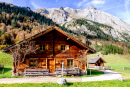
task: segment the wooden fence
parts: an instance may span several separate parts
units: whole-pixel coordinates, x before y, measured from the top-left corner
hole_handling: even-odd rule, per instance
[[[130,67],[123,67],[123,70],[130,70]]]
[[[108,70],[112,68],[109,66],[90,66],[87,68],[91,69],[104,70]]]
[[[49,70],[47,69],[25,69],[25,76],[29,76],[28,77],[32,76],[36,77],[37,76],[48,76],[49,74]]]
[[[80,73],[80,72],[79,68],[75,68],[71,69],[63,69],[63,76],[64,75],[76,75]],[[62,69],[61,68],[57,68],[56,70],[56,74],[59,75],[61,75],[62,73]]]

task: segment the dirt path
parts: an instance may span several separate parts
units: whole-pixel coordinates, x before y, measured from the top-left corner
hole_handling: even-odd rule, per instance
[[[0,79],[0,83],[44,83],[51,82],[56,83],[58,78],[56,77],[51,77],[47,76],[49,77],[31,77],[27,78],[29,77],[21,78],[2,78]],[[92,77],[87,77],[79,78],[81,77],[73,78],[66,78],[67,82],[77,82],[92,81],[96,81],[111,80],[118,79],[122,77],[120,73],[119,75],[119,73],[108,70],[105,70],[103,75]]]

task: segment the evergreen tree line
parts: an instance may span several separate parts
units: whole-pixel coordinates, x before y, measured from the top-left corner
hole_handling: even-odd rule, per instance
[[[23,21],[30,20],[32,19],[31,17],[33,17],[33,18],[32,22],[33,21],[34,21],[35,18],[37,22],[41,24],[47,23],[45,24],[50,25],[54,25],[53,21],[50,19],[40,15],[39,13],[36,13],[31,10],[30,9],[29,7],[25,7],[11,6],[4,3],[0,3],[0,13],[5,12],[11,14],[13,13],[17,15],[12,16],[14,17],[12,18],[16,20],[15,21],[19,20]],[[27,18],[29,19],[26,19],[20,15],[23,15]],[[18,18],[17,16],[18,14]]]
[[[105,55],[110,54],[108,53],[114,54],[118,53],[119,54],[123,54],[123,49],[121,47],[115,46],[111,44],[105,43],[106,44],[102,44],[102,46],[99,46],[97,43],[97,41],[95,41],[95,49],[97,52],[101,51],[101,53]]]

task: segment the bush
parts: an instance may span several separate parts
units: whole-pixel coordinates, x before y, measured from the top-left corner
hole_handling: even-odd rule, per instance
[[[0,50],[4,49],[5,47],[6,49],[6,45],[0,45]]]

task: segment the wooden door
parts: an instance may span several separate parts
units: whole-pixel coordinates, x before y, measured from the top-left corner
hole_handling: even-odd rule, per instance
[[[47,62],[48,66],[49,72],[54,72],[54,59],[48,59],[48,64]]]

